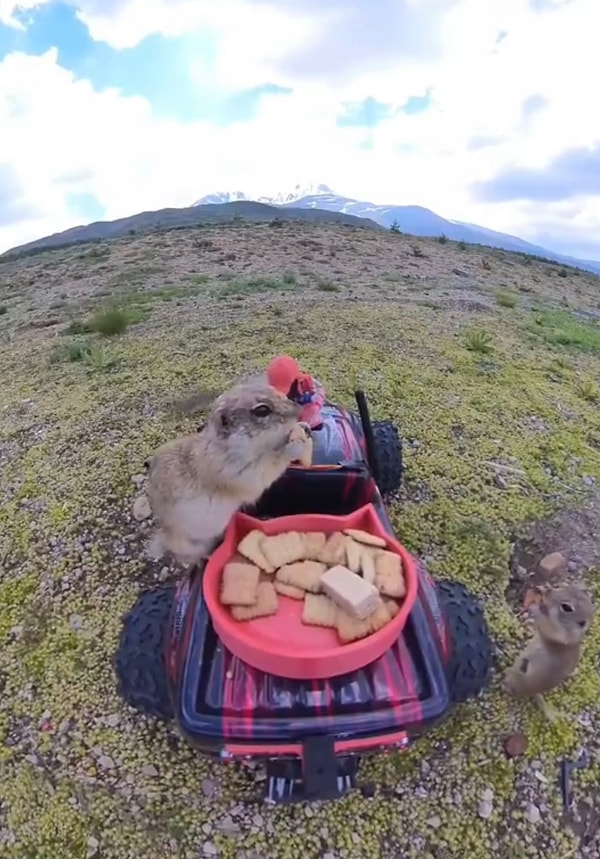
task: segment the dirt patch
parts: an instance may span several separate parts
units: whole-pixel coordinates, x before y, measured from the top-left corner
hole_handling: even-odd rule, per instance
[[[546,555],[556,552],[563,554],[567,561],[567,570],[562,580],[571,581],[582,580],[587,572],[600,566],[600,492],[594,490],[583,505],[570,507],[547,519],[532,523],[521,537],[515,542],[510,564],[510,578],[506,593],[507,600],[513,605],[521,605],[526,591],[530,588],[545,585],[546,581],[538,569],[539,563]]]

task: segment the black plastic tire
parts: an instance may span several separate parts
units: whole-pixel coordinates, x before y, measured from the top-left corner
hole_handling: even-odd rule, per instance
[[[374,421],[372,424],[375,446],[376,467],[378,476],[377,483],[382,496],[386,497],[392,495],[399,490],[402,481],[403,469],[402,443],[396,426],[390,421]]]
[[[481,605],[462,583],[451,581],[437,581],[436,588],[442,614],[446,618],[450,640],[450,653],[446,669],[452,703],[463,702],[478,695],[488,684],[490,678],[493,658],[492,643]]]
[[[167,673],[163,653],[163,644],[174,600],[175,590],[174,586],[165,586],[141,593],[131,609],[124,618],[114,662],[118,693],[122,699],[140,713],[167,721],[174,716],[169,694]]]

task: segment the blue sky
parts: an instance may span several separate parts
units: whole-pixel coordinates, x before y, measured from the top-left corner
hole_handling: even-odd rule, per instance
[[[210,191],[236,189],[267,195],[294,185],[323,182],[345,195],[377,202],[427,206],[443,216],[473,222],[589,254],[595,246],[590,234],[600,235],[600,188],[597,183],[600,119],[589,107],[592,68],[596,66],[595,0],[486,0],[484,14],[481,0],[328,0],[154,0],[147,6],[131,0],[38,0],[3,0],[0,14],[0,247],[88,220],[119,217],[140,210],[187,204]]]

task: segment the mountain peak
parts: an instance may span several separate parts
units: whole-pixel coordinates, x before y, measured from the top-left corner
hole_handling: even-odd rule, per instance
[[[336,194],[330,187],[322,183],[317,184],[311,183],[304,185],[298,183],[288,191],[280,192],[270,195],[253,196],[243,191],[217,191],[204,195],[193,204],[195,206],[209,204],[220,204],[239,201],[252,201],[270,204],[285,205],[309,197],[332,195]]]

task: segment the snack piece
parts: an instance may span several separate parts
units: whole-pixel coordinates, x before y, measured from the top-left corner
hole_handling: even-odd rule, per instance
[[[354,541],[352,537],[346,536],[345,542],[346,552],[346,562],[347,566],[353,573],[358,574],[361,570],[361,564],[362,548],[360,544]]]
[[[301,457],[297,460],[303,467],[308,468],[312,465],[313,445],[313,439],[302,424],[298,423],[289,436],[289,442],[297,441],[303,443],[303,452]]]
[[[380,601],[380,597],[377,589],[374,585],[370,584],[343,565],[338,565],[329,569],[322,575],[320,580],[321,588],[335,603],[352,617],[363,620],[376,609]]]
[[[400,607],[397,601],[394,599],[386,597],[382,600],[391,619],[395,618],[400,611]]]
[[[257,587],[257,596],[256,603],[250,606],[246,605],[232,605],[231,609],[231,613],[235,620],[240,621],[245,621],[276,614],[279,607],[278,597],[272,582],[260,582]]]
[[[262,543],[265,538],[261,531],[255,529],[247,534],[239,543],[237,548],[238,552],[264,571],[268,573],[274,573],[276,569],[265,556],[262,550]]]
[[[287,564],[293,563],[304,559],[304,544],[303,535],[296,531],[291,531],[264,538],[261,544],[261,549],[266,559],[273,568],[277,569]]]
[[[287,597],[298,600],[303,600],[306,595],[306,591],[300,588],[285,583],[275,578],[274,585],[276,592]]]
[[[358,529],[348,528],[350,529],[344,529],[343,533],[353,539],[357,542],[368,545],[381,548],[385,548],[387,544],[385,540],[377,535],[371,534],[368,532]]]
[[[303,624],[331,628],[336,628],[337,622],[337,613],[338,609],[334,602],[325,595],[321,595],[308,593],[305,598],[303,611],[301,619]]]
[[[304,542],[304,559],[318,561],[327,541],[327,535],[323,532],[307,532],[303,534]]]
[[[295,563],[283,565],[276,573],[276,580],[284,584],[315,593],[321,592],[321,579],[326,570],[326,565],[316,561],[301,561]]]
[[[374,557],[372,553],[368,551],[362,551],[360,561],[360,571],[364,580],[370,584],[375,584],[375,568]],[[362,548],[365,549],[364,545]]]
[[[400,598],[404,596],[406,592],[406,584],[404,578],[402,567],[402,559],[398,554],[388,551],[382,551],[375,557],[375,585],[381,594],[389,597]]]
[[[344,564],[346,560],[346,536],[341,532],[334,532],[329,535],[322,551],[317,559],[329,566],[334,566],[338,564]]]
[[[375,609],[364,619],[357,619],[338,607],[336,628],[339,636],[343,643],[348,643],[365,637],[376,632],[390,622],[391,618],[387,608],[379,598]]]
[[[238,556],[234,556],[224,567],[222,576],[220,600],[223,605],[229,605],[252,606],[256,603],[258,594],[260,570],[257,566]]]

